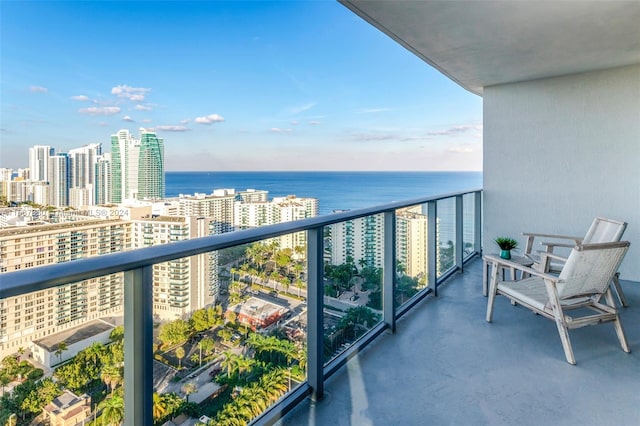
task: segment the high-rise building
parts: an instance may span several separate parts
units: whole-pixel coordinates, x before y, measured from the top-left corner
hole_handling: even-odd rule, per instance
[[[17,351],[19,347],[28,348],[34,340],[83,324],[94,319],[121,314],[123,298],[123,275],[118,273],[9,298],[0,298],[0,359]],[[127,240],[131,223],[126,221],[88,219],[64,223],[35,225],[0,229],[0,273],[9,272],[127,250],[130,244]]]
[[[268,191],[264,190],[248,189],[245,191],[241,191],[237,192],[237,199],[245,203],[254,203],[267,202],[268,198]]]
[[[137,199],[162,199],[165,195],[164,154],[164,148],[163,139],[157,137],[155,133],[141,129],[138,164]]]
[[[234,190],[215,190],[212,194],[208,195],[198,193],[196,194],[187,196],[183,195],[178,199],[179,205],[178,214],[186,216],[204,217],[213,219],[213,224],[216,234],[220,234],[233,231],[234,229],[234,205],[236,198],[236,194]]]
[[[49,158],[55,154],[55,150],[51,146],[37,145],[29,148],[29,167],[31,180],[36,181],[48,181],[49,176],[48,172],[49,162]]]
[[[350,259],[354,264],[358,265],[362,261],[367,266],[382,267],[384,260],[384,216],[380,214],[369,216],[360,219],[356,219],[329,225],[330,241],[331,263],[335,265],[345,264]]]
[[[48,181],[50,186],[49,197],[49,205],[57,207],[64,207],[68,206],[69,197],[70,179],[69,159],[67,153],[60,153],[49,157],[48,162]]]
[[[154,316],[160,319],[177,319],[214,302],[217,295],[216,281],[212,281],[213,276],[217,277],[217,257],[213,257],[209,252],[204,254],[192,256],[158,264],[153,266],[153,304]],[[145,219],[132,219],[132,242],[134,248],[139,248],[162,244],[166,244],[210,235],[214,233],[211,219],[201,217],[169,216],[161,216]]]
[[[314,198],[299,198],[294,195],[284,197],[275,197],[269,202],[265,201],[247,202],[242,201],[242,195],[235,203],[234,225],[239,229],[245,229],[297,220],[317,216],[318,212],[318,199]],[[289,234],[278,237],[281,248],[287,248],[294,249],[299,246],[306,247],[306,232],[299,232],[297,233]],[[254,193],[247,192],[241,193],[248,198]]]
[[[120,203],[128,199],[135,199],[138,188],[138,175],[139,141],[132,136],[129,131],[125,129],[120,129],[117,134],[111,136],[111,181],[112,197],[111,202]]]
[[[396,215],[396,256],[397,260],[402,266],[405,274],[412,277],[426,277],[428,272],[428,219],[419,206],[416,208],[409,208],[398,211]]]
[[[111,153],[106,153],[97,157],[95,167],[94,199],[95,204],[103,204],[111,202],[112,196]]]
[[[85,145],[80,148],[71,149],[69,152],[70,184],[70,188],[77,188],[90,189],[89,206],[94,204],[93,188],[95,183],[95,166],[98,158],[101,154],[101,143]]]
[[[0,181],[11,181],[13,177],[13,169],[9,168],[0,168]]]
[[[123,129],[111,137],[111,202],[118,203],[134,199],[159,199],[164,198],[165,192],[164,167],[164,148],[163,139],[157,137],[155,133],[140,128],[140,139],[134,138],[127,129]]]

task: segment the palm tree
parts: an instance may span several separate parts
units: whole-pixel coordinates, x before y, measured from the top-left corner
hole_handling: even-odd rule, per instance
[[[114,365],[107,365],[102,368],[100,375],[101,380],[103,381],[112,394],[116,385],[122,381],[122,374],[121,370],[118,366]]]
[[[186,401],[188,404],[189,400],[189,395],[196,392],[197,391],[197,387],[195,383],[193,382],[187,382],[182,386],[182,390],[185,395],[186,395]]]
[[[153,393],[152,414],[154,420],[158,420],[162,418],[167,414],[168,410],[167,402],[165,398],[161,395],[155,392]]]
[[[181,346],[175,349],[175,355],[178,359],[179,363],[179,370],[181,367],[181,361],[185,356],[185,351],[183,347]]]
[[[296,278],[294,282],[295,287],[298,289],[298,297],[301,297],[301,291],[305,286],[305,285],[304,281],[299,278]]]
[[[200,352],[200,364],[202,364],[202,354],[203,350],[205,352],[205,356],[209,355],[210,351],[215,347],[215,341],[210,337],[203,337],[205,338],[201,339],[198,345]]]
[[[60,364],[61,361],[61,356],[64,351],[68,349],[67,343],[63,341],[58,344],[58,348],[57,348],[54,353],[58,358]]]
[[[194,364],[198,363],[200,368],[202,361],[202,353],[200,349],[200,355],[197,353],[193,353],[189,358],[193,364]]]
[[[224,359],[220,362],[221,367],[227,370],[227,376],[231,376],[231,374],[235,371],[237,363],[237,356],[234,354],[229,350],[223,352]]]
[[[92,345],[83,350],[86,358],[92,362],[93,366],[98,367],[99,362],[100,362],[105,358],[106,354],[106,348],[103,343],[98,342],[94,342]]]
[[[102,425],[120,425],[124,419],[124,398],[118,393],[112,395],[108,398],[102,401],[99,406],[102,411],[101,417],[102,421]]]

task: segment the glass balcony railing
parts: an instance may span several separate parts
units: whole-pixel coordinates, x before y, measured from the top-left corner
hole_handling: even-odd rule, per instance
[[[164,387],[201,404],[194,409],[214,421],[271,423],[305,398],[322,399],[325,380],[385,330],[395,331],[396,320],[427,295],[436,293],[439,284],[480,250],[481,210],[481,189],[463,192],[405,201],[240,231],[74,261],[70,263],[52,265],[3,274],[3,298],[7,298],[118,273],[124,275],[124,391],[125,425],[154,425],[154,367],[157,378],[164,363],[178,367],[178,374]],[[199,298],[210,297],[211,310],[204,313],[187,312],[193,293],[170,293],[154,277],[154,264],[185,266],[184,259],[188,258],[208,269],[200,275],[207,286],[191,284],[190,292],[197,288]],[[193,330],[187,339],[170,340],[168,331],[156,326],[159,318],[185,321],[190,313]]]

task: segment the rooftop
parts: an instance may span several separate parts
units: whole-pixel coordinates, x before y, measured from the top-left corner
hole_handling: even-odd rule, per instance
[[[57,350],[61,342],[65,342],[65,344],[69,346],[73,344],[97,335],[114,328],[115,327],[102,320],[93,320],[83,325],[76,327],[57,333],[35,341],[33,343],[45,349],[50,352],[53,352]]]
[[[640,395],[637,384],[640,377],[640,287],[637,282],[622,282],[630,306],[619,311],[633,352],[629,355],[620,349],[612,323],[570,331],[577,362],[575,367],[566,362],[555,324],[521,307],[512,307],[505,298],[497,297],[492,324],[485,322],[486,302],[481,290],[482,262],[477,259],[466,265],[464,274],[457,274],[440,287],[437,298],[428,297],[398,321],[396,334],[384,334],[348,362],[347,367],[335,373],[325,384],[325,397],[320,403],[303,402],[278,423],[284,426],[301,424],[332,425],[416,425],[420,424],[493,425],[602,425],[607,424],[640,425]]]

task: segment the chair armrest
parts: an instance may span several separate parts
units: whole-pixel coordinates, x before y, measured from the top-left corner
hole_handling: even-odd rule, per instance
[[[578,241],[582,241],[584,237],[567,236],[563,235],[551,234],[539,233],[523,232],[522,235],[525,236],[539,237],[550,238],[561,239]]]
[[[560,256],[552,253],[544,252],[540,252],[541,259],[541,263],[543,261],[542,259],[546,257],[547,258],[549,258],[565,262],[567,261],[567,257]],[[575,246],[570,246],[573,247]]]
[[[564,240],[572,240],[576,244],[581,244],[583,237],[578,237],[562,235],[542,233],[523,232],[522,235],[527,237],[524,251],[525,255],[531,253],[533,249],[533,244],[536,237],[550,238]],[[547,252],[552,252],[554,247],[559,245],[561,243],[540,243],[547,246]],[[573,247],[574,245],[569,246]]]
[[[580,240],[576,239],[574,244],[559,243],[551,242],[541,242],[540,244],[544,246],[547,246],[549,252],[553,251],[548,248],[558,247],[569,248],[574,248],[577,244],[581,244],[581,238]]]
[[[531,275],[532,276],[536,276],[548,280],[552,281],[556,283],[560,281],[559,277],[545,273],[517,263],[504,259],[500,258],[497,256],[491,256],[490,260],[492,263],[494,268],[501,267],[507,267],[516,269]]]

